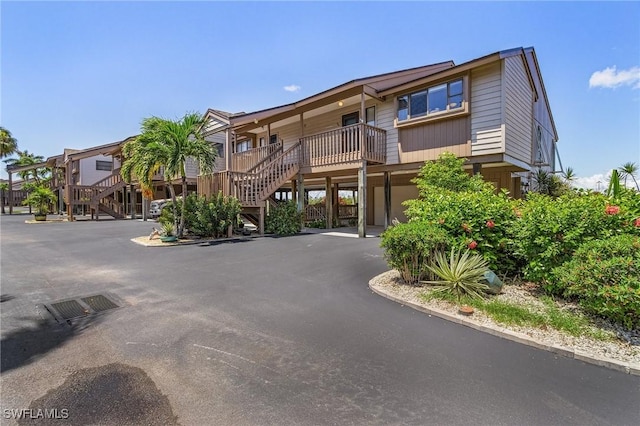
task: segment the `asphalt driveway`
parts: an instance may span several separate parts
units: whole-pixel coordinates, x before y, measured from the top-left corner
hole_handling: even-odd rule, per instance
[[[138,221],[115,221],[26,225],[24,216],[2,217],[0,230],[2,365],[2,424],[13,422],[10,410],[67,409],[67,417],[52,424],[85,424],[89,418],[100,424],[447,424],[577,424],[640,424],[640,378],[541,351],[419,313],[373,294],[366,285],[369,279],[387,269],[377,238],[361,239],[309,234],[286,238],[259,238],[247,242],[148,249],[130,242],[130,238],[150,233],[152,224]],[[100,293],[108,295],[123,306],[70,324],[56,324],[41,304]]]

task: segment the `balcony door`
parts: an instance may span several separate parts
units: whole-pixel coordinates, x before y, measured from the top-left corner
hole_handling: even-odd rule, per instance
[[[359,151],[359,126],[357,127],[350,127],[342,130],[342,143],[341,150],[343,154],[352,153]],[[342,126],[343,128],[354,125],[359,123],[359,112],[356,111],[352,113],[343,115],[342,118]]]

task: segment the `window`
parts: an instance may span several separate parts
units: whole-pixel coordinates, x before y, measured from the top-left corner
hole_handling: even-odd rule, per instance
[[[365,112],[366,120],[365,120],[367,125],[375,126],[375,106],[371,106],[373,107],[366,108]]]
[[[236,152],[238,153],[246,151],[250,149],[251,149],[252,142],[250,139],[246,139],[236,144]]]
[[[274,144],[278,142],[278,135],[276,134],[271,134],[269,138],[269,144]]]
[[[462,108],[463,94],[463,80],[459,79],[450,82],[431,87],[427,89],[400,96],[397,99],[397,120],[401,121],[459,108]]]
[[[96,160],[96,170],[105,171],[112,171],[113,162],[111,161],[104,161]]]
[[[356,112],[348,114],[343,115],[342,118],[342,125],[343,127],[348,126],[359,123],[359,112],[356,111]]]
[[[217,152],[217,156],[220,158],[224,158],[224,145],[222,144],[216,143],[215,145],[214,143],[214,148],[215,148]]]

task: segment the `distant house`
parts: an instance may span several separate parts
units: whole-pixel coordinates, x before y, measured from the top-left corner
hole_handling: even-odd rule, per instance
[[[498,189],[507,189],[513,197],[520,197],[522,189],[534,168],[555,171],[557,133],[534,48],[518,48],[498,52],[457,65],[450,61],[353,80],[293,103],[253,112],[218,117],[209,110],[213,124],[208,134],[217,139],[224,150],[226,172],[198,177],[198,191],[205,196],[219,190],[239,198],[246,214],[255,217],[262,225],[266,209],[282,194],[297,201],[301,210],[306,210],[305,193],[310,189],[326,191],[325,219],[329,227],[343,214],[337,204],[337,191],[350,190],[357,195],[357,207],[344,213],[357,218],[360,236],[364,236],[367,224],[387,226],[394,217],[404,220],[402,201],[417,197],[417,188],[411,182],[425,161],[436,159],[441,152],[449,151],[468,160],[469,173],[480,173]]]

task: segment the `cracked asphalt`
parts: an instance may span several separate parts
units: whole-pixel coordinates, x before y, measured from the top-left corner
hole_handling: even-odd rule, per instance
[[[1,413],[1,424],[230,424],[374,424],[609,425],[640,424],[640,378],[528,347],[414,311],[372,293],[367,286],[369,279],[387,269],[377,238],[359,239],[314,234],[282,238],[260,238],[238,243],[158,248],[137,246],[129,239],[148,234],[154,224],[137,221],[108,221],[25,225],[26,216],[3,216],[0,222]],[[41,306],[55,301],[98,294],[112,294],[122,307],[59,325]],[[35,414],[44,409],[68,410],[66,419],[13,419],[15,412]]]

